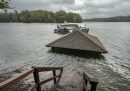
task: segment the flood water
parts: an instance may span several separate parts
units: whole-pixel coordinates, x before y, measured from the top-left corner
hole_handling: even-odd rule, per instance
[[[12,72],[17,69],[21,69],[23,70],[31,67],[32,66],[61,66],[65,67],[69,65],[74,65],[83,64],[85,67],[85,71],[97,78],[99,82],[98,89],[98,91],[130,91],[130,23],[124,22],[120,23],[120,22],[115,23],[107,22],[108,23],[102,22],[92,22],[94,23],[89,22],[91,23],[86,23],[87,27],[90,29],[89,34],[91,34],[98,37],[108,51],[109,52],[105,54],[101,54],[105,57],[102,59],[89,58],[81,56],[80,56],[55,53],[50,52],[50,48],[45,47],[45,45],[57,38],[63,35],[61,35],[53,33],[54,28],[56,28],[57,24],[41,23],[33,23],[29,24],[23,23],[0,23],[0,74],[2,74]],[[80,23],[79,26],[84,26],[85,23]]]

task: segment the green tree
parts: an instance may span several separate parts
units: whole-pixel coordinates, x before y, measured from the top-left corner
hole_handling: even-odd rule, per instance
[[[5,10],[8,9],[10,8],[9,3],[10,0],[6,1],[8,0],[0,0],[0,9],[7,11]]]

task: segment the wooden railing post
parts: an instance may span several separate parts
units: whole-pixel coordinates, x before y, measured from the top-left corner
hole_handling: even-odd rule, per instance
[[[53,70],[53,77],[56,76],[56,70]],[[54,84],[58,83],[56,82],[56,78],[54,78]]]
[[[60,76],[58,78],[56,83],[58,83],[59,82],[62,75],[63,69],[62,67],[60,70],[60,74],[59,72]]]
[[[94,77],[89,74],[86,75],[86,73],[83,73],[83,78],[84,76],[86,86],[87,86],[87,82],[89,82],[91,86],[90,91],[96,91],[97,86],[98,84],[98,80],[94,78]]]
[[[91,87],[90,91],[96,91],[97,86],[98,82],[92,81],[90,81]]]
[[[37,91],[41,91],[41,87],[39,83],[40,82],[39,75],[37,69],[33,67],[31,68],[34,68],[34,72],[33,73],[35,84],[37,85],[36,90]]]

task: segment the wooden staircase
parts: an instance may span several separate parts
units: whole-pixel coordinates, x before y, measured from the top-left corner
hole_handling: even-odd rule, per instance
[[[0,83],[0,91],[7,91],[7,88],[15,84],[26,77],[33,73],[34,81],[35,82],[33,86],[29,88],[29,90],[27,91],[42,91],[41,86],[41,85],[45,85],[44,84],[49,82],[53,80],[54,81],[54,85],[52,85],[50,89],[47,90],[50,91],[88,91],[88,87],[89,85],[87,84],[90,84],[90,88],[89,91],[96,91],[97,84],[98,84],[97,80],[96,80],[91,76],[86,75],[86,74],[77,68],[66,70],[63,71],[63,67],[32,67],[32,68],[21,73],[20,74],[5,81]],[[47,71],[52,71],[53,75],[53,76],[45,80],[41,81],[40,82],[39,73],[41,72],[45,72]],[[57,70],[59,70],[58,75],[56,74]]]

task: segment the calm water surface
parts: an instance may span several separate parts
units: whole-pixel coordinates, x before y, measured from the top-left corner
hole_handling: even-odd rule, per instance
[[[98,59],[82,57],[75,56],[73,55],[61,54],[49,52],[50,48],[45,47],[45,45],[57,38],[61,36],[61,35],[53,33],[53,29],[56,28],[56,24],[34,23],[30,24],[22,23],[0,23],[0,74],[7,73],[11,72],[17,69],[26,69],[31,67],[32,66],[64,66],[82,64],[86,66],[85,71],[91,74],[99,80],[98,90],[101,91],[130,91],[130,23],[110,23],[112,22],[104,23],[99,22],[101,23],[96,22],[98,23],[86,23],[90,30],[90,34],[97,36],[101,41],[108,51],[107,55],[103,53],[104,59]],[[84,26],[84,23],[80,23],[79,25]]]

